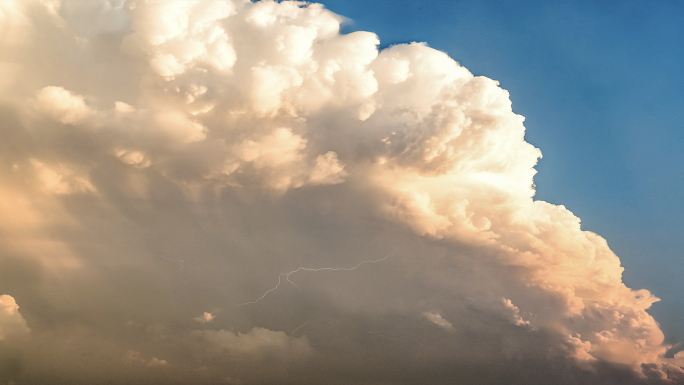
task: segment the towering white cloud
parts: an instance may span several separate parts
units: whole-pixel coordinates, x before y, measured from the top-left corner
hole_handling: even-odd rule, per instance
[[[107,373],[126,383],[126,365],[135,367],[136,381],[260,382],[415,383],[428,371],[432,383],[442,383],[457,373],[468,373],[466,383],[487,383],[479,374],[485,367],[496,378],[523,383],[552,374],[562,383],[607,383],[612,373],[635,383],[674,383],[684,378],[679,359],[664,359],[663,334],[647,310],[658,299],[646,290],[633,290],[622,284],[620,261],[600,236],[580,229],[580,220],[562,206],[534,200],[533,175],[541,152],[524,140],[523,118],[512,111],[509,95],[493,80],[473,75],[445,54],[418,43],[396,45],[378,52],[378,38],[370,32],[339,33],[341,18],[318,5],[298,2],[209,1],[7,1],[0,3],[1,105],[0,226],[15,236],[0,240],[0,260],[10,271],[38,278],[11,281],[6,285],[34,299],[25,307],[36,322],[34,342],[26,343],[25,381],[39,384],[54,366],[65,366],[65,381],[92,381]],[[393,252],[391,258],[353,270],[348,268]],[[68,359],[92,350],[107,352],[81,361]],[[280,369],[264,372],[248,369],[277,361]],[[278,282],[283,283],[260,302],[238,307],[263,295]],[[87,336],[101,330],[109,331],[96,339]]]

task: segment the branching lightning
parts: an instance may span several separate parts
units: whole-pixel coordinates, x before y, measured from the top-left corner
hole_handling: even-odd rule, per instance
[[[295,270],[291,271],[287,273],[280,273],[278,277],[278,281],[277,285],[272,288],[268,290],[260,297],[253,301],[237,304],[237,306],[243,306],[251,304],[255,304],[264,299],[267,295],[273,291],[277,290],[283,282],[283,277],[285,277],[285,280],[294,286],[298,289],[300,289],[298,285],[290,279],[290,276],[295,273],[302,271],[318,272],[319,271],[351,271],[356,269],[365,264],[373,263],[377,263],[385,260],[389,258],[394,252],[394,251],[384,257],[379,259],[373,260],[366,260],[359,263],[355,266],[350,268],[338,267],[334,268],[332,267],[314,268],[300,267]]]

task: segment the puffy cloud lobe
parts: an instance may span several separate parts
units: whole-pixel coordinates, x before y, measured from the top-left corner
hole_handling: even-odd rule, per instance
[[[520,315],[520,311],[518,307],[513,304],[510,299],[503,299],[503,301],[502,302],[505,308],[510,310],[512,318],[511,320],[516,326],[529,325],[529,321],[525,321]]]
[[[9,295],[4,294],[0,296],[0,341],[7,340],[14,340],[26,338],[30,334],[30,330],[21,314],[18,311],[19,307],[13,297]]]
[[[123,47],[132,53],[144,53],[148,58],[152,70],[157,74],[170,79],[191,69],[204,70],[210,68],[216,70],[229,70],[236,61],[235,53],[228,36],[219,21],[231,15],[235,11],[231,2],[213,1],[207,4],[199,4],[191,2],[129,2],[128,7],[133,10],[131,27],[136,32],[125,39]]]
[[[36,97],[35,106],[37,110],[51,118],[59,121],[65,124],[77,124],[95,112],[85,104],[84,96],[79,95],[75,95],[62,87],[48,86],[37,92]]]
[[[147,360],[143,358],[141,353],[137,351],[133,350],[128,350],[123,358],[123,362],[126,364],[133,365],[138,364],[142,364],[148,367],[156,367],[167,366],[169,363],[165,360],[154,357],[150,358],[152,359]]]
[[[215,317],[212,313],[206,312],[204,312],[203,315],[196,317],[195,320],[201,323],[208,323],[213,321]]]
[[[89,181],[83,176],[75,175],[74,171],[63,165],[58,165],[55,167],[50,167],[35,159],[29,161],[36,171],[38,178],[44,189],[48,192],[55,194],[69,194],[77,192],[92,192],[96,190]]]
[[[106,276],[107,268],[136,269],[155,283],[161,269],[147,259],[178,266],[172,281],[187,285],[185,274],[211,274],[226,262],[240,273],[206,280],[237,297],[273,287],[273,275],[253,273],[259,269],[291,271],[329,244],[345,255],[366,255],[367,237],[395,237],[386,243],[403,245],[392,271],[343,290],[331,290],[328,282],[316,284],[312,274],[297,278],[320,291],[308,300],[333,314],[356,314],[359,319],[417,316],[424,324],[456,341],[460,331],[475,328],[477,317],[489,317],[490,335],[505,336],[507,357],[513,357],[533,339],[548,336],[552,349],[581,367],[595,368],[603,361],[628,365],[640,380],[679,381],[681,357],[665,360],[662,331],[646,310],[658,299],[646,290],[631,290],[622,283],[620,262],[602,237],[581,229],[580,220],[564,207],[534,200],[533,176],[540,151],[524,140],[523,118],[512,111],[509,95],[494,80],[475,76],[445,54],[418,43],[396,45],[378,52],[378,38],[369,32],[339,33],[340,17],[313,3],[261,1],[134,1],[122,3],[42,2],[3,2],[0,6],[0,31],[7,31],[0,48],[12,61],[10,66],[31,68],[41,75],[27,82],[0,82],[2,100],[18,119],[1,132],[14,141],[3,156],[1,196],[20,203],[15,206],[0,203],[4,218],[0,226],[23,236],[24,241],[2,241],[3,249],[32,255],[43,266],[69,260],[51,274],[74,274],[63,266],[80,266],[94,276]],[[222,321],[240,324],[239,333],[227,329],[194,331],[190,343],[185,331],[155,333],[154,343],[173,337],[235,362],[262,363],[272,359],[289,366],[316,357],[316,349],[343,356],[343,340],[372,353],[362,321],[314,322],[297,333],[322,333],[319,339],[287,336],[288,320],[272,321],[267,311],[248,308],[220,314]],[[42,59],[60,61],[64,74],[28,66],[41,56],[43,29],[65,51]],[[136,347],[124,354],[124,363],[176,367],[177,360],[143,359]],[[0,326],[23,324],[11,297],[2,296],[10,322],[0,318]],[[186,320],[217,326],[213,314],[195,308]],[[108,68],[104,58],[94,66],[113,69],[109,74],[81,70],[102,55],[122,67]],[[109,91],[102,86],[111,75],[136,86]],[[125,245],[127,252],[102,260],[104,245]],[[354,289],[374,294],[382,304],[358,302]],[[79,196],[90,211],[111,219],[99,221],[72,203]],[[283,320],[305,307],[282,307]],[[185,270],[188,254],[204,267]],[[139,308],[147,310],[162,301],[150,300]],[[476,272],[477,279],[454,268]],[[234,243],[220,250],[224,238]],[[50,249],[61,258],[45,257]],[[37,248],[35,238],[48,245]],[[332,261],[323,257],[316,266]]]
[[[344,182],[344,177],[348,175],[344,170],[344,168],[339,161],[336,153],[330,151],[323,155],[318,155],[315,165],[309,176],[310,183],[314,185],[323,184],[335,184]]]
[[[252,363],[263,363],[267,361],[287,362],[304,360],[314,355],[314,350],[310,345],[306,336],[296,337],[289,336],[281,331],[274,331],[258,327],[246,333],[236,333],[226,330],[220,330],[216,331],[210,330],[194,332],[196,336],[205,340],[216,347],[228,353],[232,359]]]
[[[448,321],[443,318],[440,314],[431,312],[422,312],[423,316],[428,320],[438,326],[448,331],[453,331],[453,325]]]

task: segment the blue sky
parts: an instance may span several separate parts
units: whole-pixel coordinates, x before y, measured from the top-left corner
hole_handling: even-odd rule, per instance
[[[604,236],[625,267],[624,280],[629,287],[649,289],[663,300],[650,310],[661,324],[668,343],[684,341],[683,259],[684,239],[682,191],[684,187],[684,152],[684,75],[681,70],[684,53],[684,3],[672,1],[648,2],[643,1],[561,2],[522,1],[395,1],[324,0],[326,7],[351,19],[344,31],[364,30],[378,33],[383,47],[402,42],[425,41],[432,47],[446,52],[475,74],[496,79],[510,92],[514,111],[526,117],[527,140],[542,150],[544,156],[537,167],[537,199],[564,205],[582,219],[583,228]]]

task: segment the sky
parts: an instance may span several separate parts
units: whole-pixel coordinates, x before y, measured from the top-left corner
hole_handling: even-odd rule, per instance
[[[0,384],[534,384],[667,384],[684,384],[683,317],[681,243],[681,153],[682,75],[675,70],[682,56],[680,21],[684,6],[674,2],[484,2],[326,1],[322,4],[263,1],[26,1],[0,1]]]

